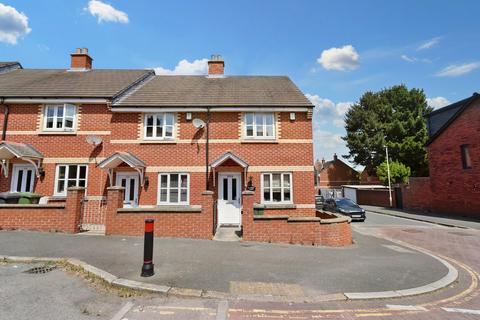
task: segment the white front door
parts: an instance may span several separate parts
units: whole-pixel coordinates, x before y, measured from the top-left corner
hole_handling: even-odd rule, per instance
[[[35,175],[35,170],[32,165],[14,164],[13,167],[13,171],[11,185],[11,192],[33,192],[34,183]]]
[[[139,179],[139,174],[135,172],[117,172],[116,177],[116,185],[121,186],[125,188],[124,197],[124,207],[138,207],[138,201]]]
[[[219,173],[218,178],[218,200],[217,205],[218,219],[217,226],[226,225],[232,225],[241,226],[241,173]]]

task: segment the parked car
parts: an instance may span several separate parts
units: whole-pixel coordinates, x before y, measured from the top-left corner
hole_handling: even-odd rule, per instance
[[[335,199],[326,199],[324,203],[323,209],[326,211],[334,212],[349,216],[352,218],[352,221],[363,221],[366,219],[365,210],[360,207],[353,201],[347,198],[337,198]]]
[[[317,195],[315,198],[315,205],[317,210],[319,210],[323,209],[324,202],[325,200],[323,196],[324,195]]]

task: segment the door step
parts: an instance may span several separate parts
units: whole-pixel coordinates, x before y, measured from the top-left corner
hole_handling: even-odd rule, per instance
[[[241,232],[240,230],[237,226],[233,227],[221,226],[217,228],[214,238],[213,239],[213,240],[220,241],[232,242],[241,240]]]

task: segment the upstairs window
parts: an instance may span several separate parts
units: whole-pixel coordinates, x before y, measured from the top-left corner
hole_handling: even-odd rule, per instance
[[[275,139],[275,128],[274,113],[245,113],[245,135],[247,138],[258,139]]]
[[[144,139],[173,139],[174,137],[175,118],[173,113],[158,113],[154,114],[145,114],[144,131]]]
[[[462,165],[463,169],[470,169],[472,168],[472,164],[470,152],[470,145],[466,144],[465,145],[461,145],[461,153]]]
[[[76,106],[69,104],[61,104],[59,105],[46,105],[44,113],[44,124],[43,129],[46,131],[73,131],[75,126],[76,112]]]

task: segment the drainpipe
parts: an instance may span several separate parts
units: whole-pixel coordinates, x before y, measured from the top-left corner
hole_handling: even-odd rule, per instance
[[[5,141],[6,139],[7,126],[8,122],[9,111],[9,107],[8,105],[4,105],[4,98],[0,98],[0,105],[3,105],[4,109],[4,119],[2,131],[2,141]]]
[[[209,132],[210,112],[210,107],[207,107],[207,111],[206,128],[206,149],[205,147],[206,157],[205,170],[206,178],[205,176],[206,182],[206,189],[208,192],[209,188],[209,167],[208,169],[209,163]]]

